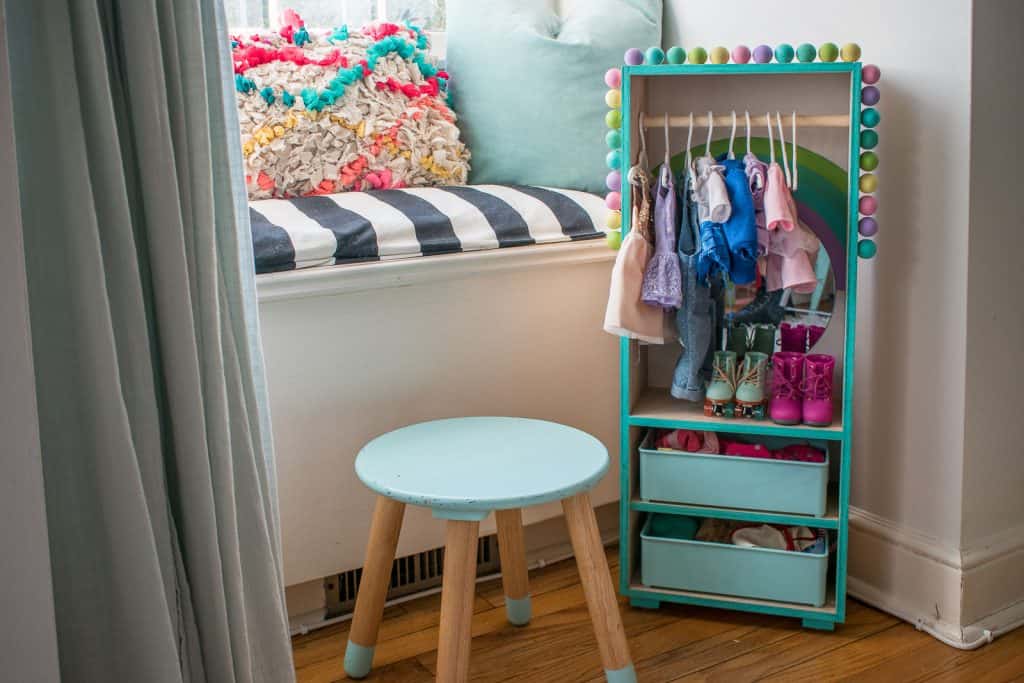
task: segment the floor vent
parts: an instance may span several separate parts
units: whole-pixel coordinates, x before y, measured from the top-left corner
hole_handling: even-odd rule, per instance
[[[438,587],[442,582],[444,559],[443,547],[395,559],[392,567],[388,600]],[[324,583],[327,602],[327,619],[352,613],[363,570],[359,568],[325,578]],[[496,535],[479,538],[477,552],[477,576],[498,572],[500,567]]]

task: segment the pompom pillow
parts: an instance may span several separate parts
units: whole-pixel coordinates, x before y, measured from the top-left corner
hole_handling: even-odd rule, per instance
[[[453,112],[447,102],[447,75],[428,57],[426,36],[416,27],[382,23],[351,31],[346,27],[315,33],[307,29],[296,13],[285,11],[280,32],[232,38],[232,50],[248,193],[251,199],[300,196],[359,190],[466,183],[470,154],[460,139]]]
[[[606,115],[603,76],[608,68],[621,65],[624,52],[631,47],[645,48],[661,44],[662,0],[447,0],[447,65],[457,77],[451,89],[465,139],[474,151],[473,169],[470,178],[473,183],[544,185],[595,192],[604,191]]]

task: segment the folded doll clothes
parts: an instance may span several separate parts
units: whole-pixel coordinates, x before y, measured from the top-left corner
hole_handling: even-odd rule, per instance
[[[706,282],[710,275],[718,271],[729,273],[730,265],[730,255],[728,243],[722,223],[730,218],[732,208],[723,174],[725,167],[716,163],[711,157],[704,156],[696,160],[693,188],[694,198],[698,206],[700,241],[697,257],[697,277],[700,282]]]
[[[703,519],[694,538],[700,542],[729,544],[745,547],[765,548],[812,554],[823,554],[826,549],[826,536],[821,532],[816,532],[806,527],[800,526],[787,527],[764,524],[751,524],[747,522],[712,518]]]
[[[753,283],[756,279],[758,248],[755,207],[745,162],[723,156],[717,160],[724,170],[724,179],[731,208],[729,218],[721,223],[729,249],[730,263],[728,271],[730,280],[735,284],[744,285]]]
[[[801,293],[812,293],[818,285],[814,267],[820,243],[813,232],[799,222],[797,209],[780,166],[774,162],[769,165],[764,200],[766,228],[769,234],[769,245],[766,260],[766,285],[768,292],[786,288]]]
[[[682,307],[682,286],[679,260],[676,254],[676,230],[679,220],[678,200],[671,170],[666,163],[662,166],[655,192],[654,209],[654,229],[655,251],[645,270],[641,297],[643,302],[652,306],[659,306],[666,310],[672,310]]]
[[[654,446],[659,449],[668,449],[694,453],[716,454],[721,452],[717,434],[709,431],[698,431],[686,429],[677,429],[665,433],[658,437]]]
[[[646,179],[634,184],[639,190],[634,194],[641,199],[633,205],[631,227],[621,245],[612,271],[609,295],[603,329],[612,334],[656,344],[664,343],[664,316],[661,309],[647,305],[640,299],[645,269],[651,257],[653,249],[648,237],[650,228],[650,194]]]

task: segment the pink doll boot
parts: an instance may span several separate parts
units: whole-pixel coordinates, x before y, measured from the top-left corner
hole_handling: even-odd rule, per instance
[[[772,360],[773,373],[772,378],[771,399],[769,405],[769,413],[771,418],[775,423],[785,425],[793,425],[800,424],[802,419],[802,397],[801,388],[803,383],[804,365],[804,354],[792,352],[778,352],[773,355]]]
[[[807,325],[808,339],[808,350],[812,349],[817,342],[823,335],[826,329],[824,326],[814,325]]]
[[[807,354],[805,363],[803,388],[804,392],[802,409],[804,424],[821,427],[831,426],[833,419],[833,404],[832,395],[835,360],[834,356],[823,354]]]
[[[806,326],[802,324],[796,324],[782,323],[780,327],[781,349],[784,352],[804,353],[807,349],[807,342],[808,330]]]

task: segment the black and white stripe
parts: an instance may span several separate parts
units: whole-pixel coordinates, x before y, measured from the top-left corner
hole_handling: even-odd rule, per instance
[[[602,198],[584,192],[529,186],[476,185],[355,192],[288,199],[257,200],[249,203],[257,274],[341,263],[400,258],[595,238],[605,235],[601,227],[605,210]]]

